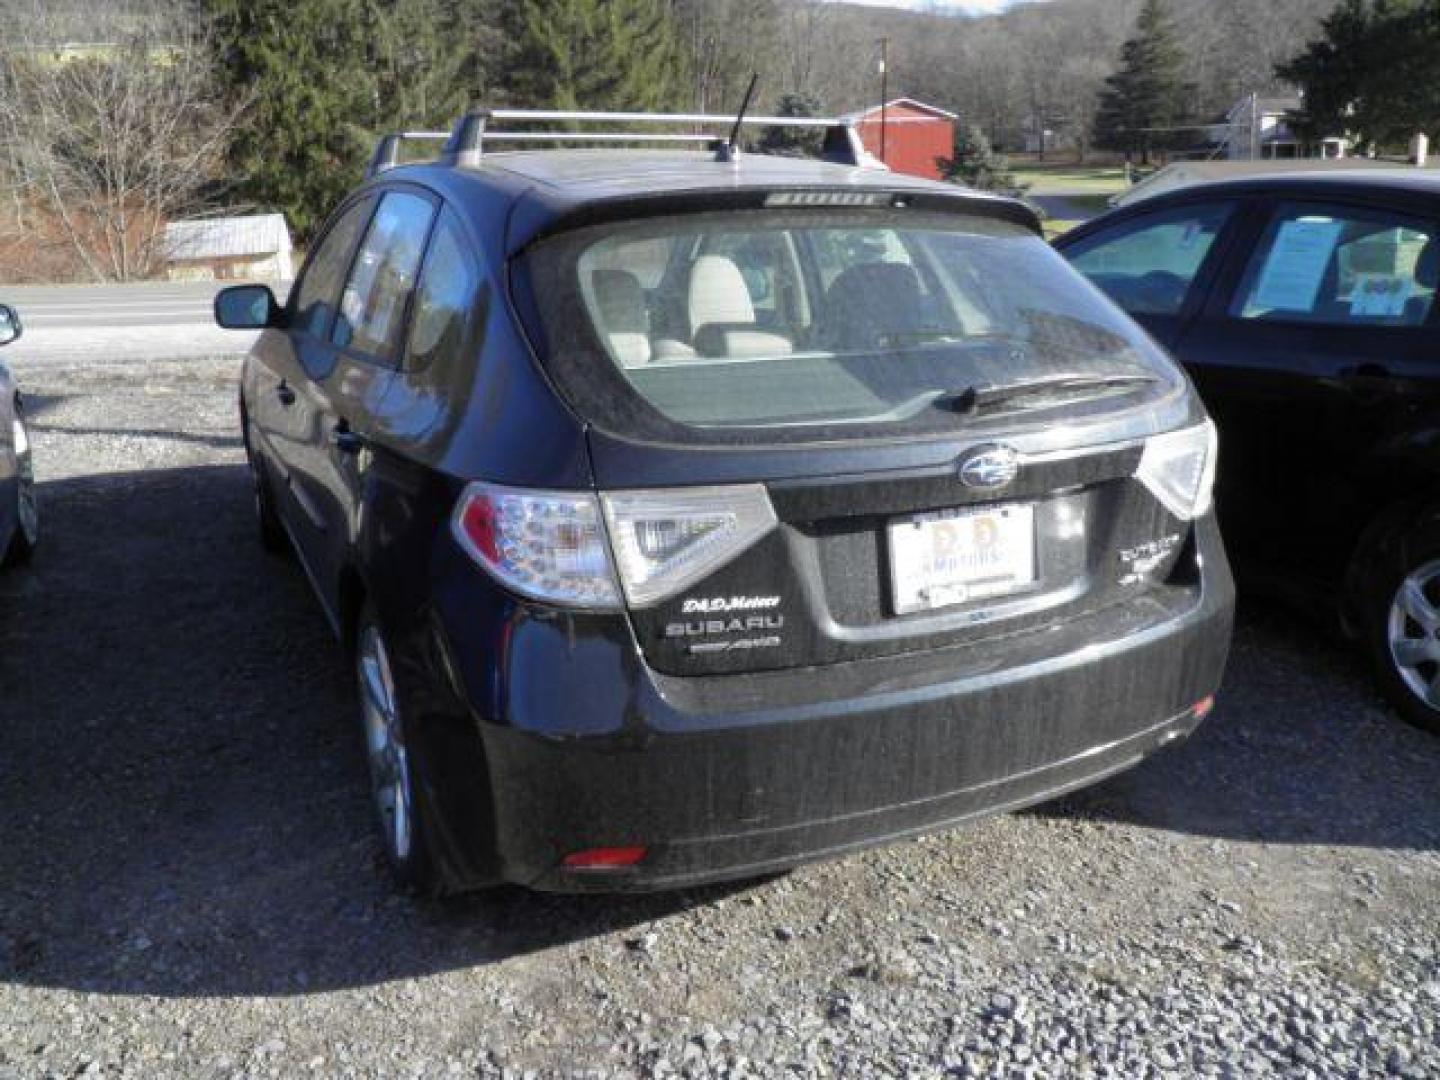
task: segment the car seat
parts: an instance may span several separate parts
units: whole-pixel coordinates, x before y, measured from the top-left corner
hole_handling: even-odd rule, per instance
[[[627,270],[601,267],[592,273],[592,289],[602,334],[613,355],[625,369],[648,364],[652,358],[652,348],[649,334],[650,322],[643,289],[637,277]]]
[[[821,320],[817,323],[817,333],[827,347],[840,351],[871,351],[916,339],[936,328],[928,317],[920,278],[912,266],[893,262],[869,262],[850,267],[837,276],[825,295]]]
[[[732,259],[719,255],[703,255],[696,260],[689,274],[687,303],[691,340],[689,344],[672,340],[659,340],[655,347],[656,359],[668,360],[713,357],[736,358],[789,355],[793,350],[793,343],[782,335],[758,329],[753,304],[742,274]]]

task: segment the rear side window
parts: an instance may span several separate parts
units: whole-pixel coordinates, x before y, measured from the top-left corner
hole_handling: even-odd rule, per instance
[[[306,268],[298,288],[293,328],[314,335],[323,335],[328,331],[342,283],[350,263],[350,258],[373,205],[371,199],[364,199],[346,210],[325,235]]]
[[[1174,315],[1181,311],[1203,263],[1232,212],[1232,205],[1222,203],[1188,207],[1146,215],[1127,221],[1067,248],[1066,255],[1075,266],[1131,314]]]
[[[352,266],[332,334],[332,343],[385,359],[393,357],[398,346],[407,305],[420,263],[435,207],[426,198],[403,192],[390,192],[383,197]]]
[[[1434,224],[1385,211],[1311,204],[1284,204],[1278,209],[1254,253],[1233,302],[1231,314],[1247,320],[1366,326],[1420,326],[1429,319],[1440,269],[1440,255]]]
[[[480,283],[463,234],[450,211],[446,210],[437,224],[416,294],[405,366],[410,371],[422,371],[451,360],[463,346],[470,323],[471,312],[477,307]]]
[[[752,210],[635,220],[591,227],[546,240],[524,257],[545,332],[543,358],[576,408],[612,429],[644,430],[651,415],[694,430],[794,429],[801,438],[827,427],[917,431],[953,429],[957,417],[936,402],[979,389],[1050,376],[1093,375],[1176,385],[1173,367],[1124,315],[1102,299],[1036,235],[1018,224],[979,216],[888,210]]]

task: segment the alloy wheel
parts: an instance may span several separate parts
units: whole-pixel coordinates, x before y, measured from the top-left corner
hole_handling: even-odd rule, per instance
[[[409,858],[413,843],[413,802],[409,759],[396,697],[393,675],[385,645],[377,627],[372,623],[364,626],[360,637],[357,659],[363,723],[375,805],[389,853],[394,861],[402,864]]]
[[[1390,655],[1396,671],[1404,685],[1428,708],[1440,710],[1440,559],[1422,564],[1403,579],[1392,601],[1388,618],[1387,633]]]

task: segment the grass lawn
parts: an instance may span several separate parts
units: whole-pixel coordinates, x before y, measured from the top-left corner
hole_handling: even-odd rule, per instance
[[[1124,172],[1121,168],[1110,166],[1091,167],[1074,165],[1044,166],[1028,164],[1013,166],[1012,171],[1020,183],[1029,185],[1028,195],[1064,195],[1106,197],[1120,192],[1125,186]]]

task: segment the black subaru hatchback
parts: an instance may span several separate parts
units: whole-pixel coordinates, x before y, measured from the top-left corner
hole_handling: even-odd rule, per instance
[[[1194,728],[1211,706],[1228,648],[1234,594],[1210,499],[1216,457],[1215,432],[1185,377],[1142,332],[1042,242],[1033,215],[1018,203],[864,167],[850,131],[826,135],[846,164],[701,151],[575,150],[488,152],[499,112],[464,118],[437,162],[393,167],[394,143],[324,229],[283,309],[262,286],[232,288],[216,299],[221,325],[265,329],[244,366],[240,405],[263,540],[294,546],[339,636],[353,649],[377,806],[390,859],[404,882],[441,891],[507,881],[553,890],[665,888],[759,873],[1051,797],[1122,769]]]

